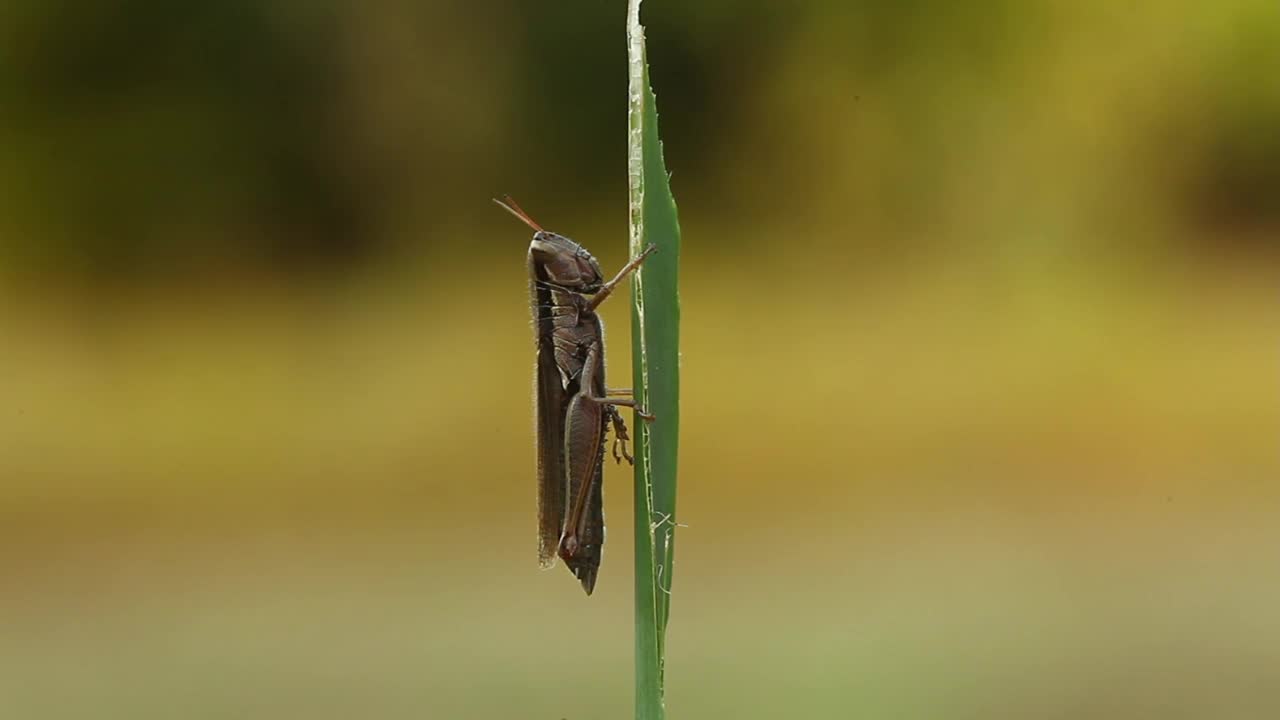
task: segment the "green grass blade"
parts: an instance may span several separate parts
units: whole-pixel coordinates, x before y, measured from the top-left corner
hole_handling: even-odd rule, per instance
[[[665,636],[671,596],[679,422],[679,319],[678,276],[680,236],[675,200],[671,194],[659,136],[655,97],[650,88],[643,30],[639,20],[640,0],[628,0],[629,111],[630,253],[634,257],[650,244],[658,246],[633,279],[633,370],[636,398],[658,418],[654,423],[641,423],[636,434],[635,506],[636,719],[659,720],[664,717],[664,688]]]

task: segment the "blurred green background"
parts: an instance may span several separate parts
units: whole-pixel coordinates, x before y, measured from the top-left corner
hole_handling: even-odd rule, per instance
[[[685,237],[681,530],[667,667],[672,718],[1259,718],[1280,716],[1280,343],[1280,7],[1272,0],[1205,2],[813,2],[649,0],[645,5],[653,74]],[[586,243],[610,270],[626,260],[625,64],[622,2],[343,2],[8,0],[0,17],[0,718],[603,718],[631,713],[630,473],[608,470],[609,545],[597,593],[588,600],[563,569],[540,573],[535,562],[530,339],[524,261],[528,232],[488,200],[509,191],[544,225]],[[627,307],[607,304],[614,384],[625,386]]]

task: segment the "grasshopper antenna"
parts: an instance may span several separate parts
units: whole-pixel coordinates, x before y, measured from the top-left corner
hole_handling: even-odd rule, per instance
[[[538,224],[524,211],[519,206],[509,195],[504,195],[501,200],[494,198],[493,201],[519,219],[537,232],[544,232],[543,228]]]

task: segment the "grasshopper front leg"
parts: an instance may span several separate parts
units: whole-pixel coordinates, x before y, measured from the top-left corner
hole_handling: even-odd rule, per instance
[[[627,276],[636,271],[649,255],[658,250],[656,245],[650,244],[642,253],[630,261],[610,280],[603,285],[594,295],[587,308],[593,311],[608,298],[618,284]]]

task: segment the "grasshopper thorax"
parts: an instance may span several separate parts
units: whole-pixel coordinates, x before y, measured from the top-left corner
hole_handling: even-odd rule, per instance
[[[569,238],[552,232],[539,230],[533,236],[529,249],[530,261],[545,282],[580,293],[593,293],[600,289],[603,283],[602,271],[596,259],[584,248]]]

